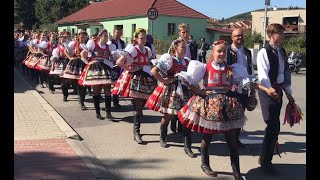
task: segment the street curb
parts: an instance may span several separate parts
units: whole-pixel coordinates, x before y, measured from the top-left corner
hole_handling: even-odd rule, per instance
[[[66,139],[66,141],[70,146],[76,153],[84,162],[97,179],[106,180],[110,180],[117,179],[96,157],[81,141],[79,141],[71,139]]]
[[[14,68],[15,74],[21,78],[28,87],[34,96],[42,106],[46,112],[50,115],[59,128],[66,134],[67,138],[69,138],[78,140],[82,139],[80,137],[71,127],[54,109],[38,92],[35,88],[31,88],[33,87],[26,81],[24,77],[22,77],[18,71]]]

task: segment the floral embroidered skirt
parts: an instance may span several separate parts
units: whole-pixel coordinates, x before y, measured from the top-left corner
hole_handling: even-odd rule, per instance
[[[192,95],[192,91],[185,86],[180,84],[180,88],[178,81],[176,81],[168,85],[165,85],[161,83],[159,84],[148,99],[145,106],[152,110],[162,112],[160,113],[166,114],[177,115],[183,106],[187,103],[189,99]]]
[[[24,63],[26,66],[32,69],[35,68],[35,67],[39,61],[41,56],[40,54],[32,54],[28,57],[29,58],[25,60]]]
[[[148,99],[149,97],[157,86],[157,80],[152,76],[151,76],[147,73],[141,70],[138,71],[133,73],[130,72],[125,70],[120,76],[115,85],[112,91],[112,94],[119,95],[123,97],[130,97],[137,98]]]
[[[59,59],[55,61],[52,64],[51,69],[49,73],[49,74],[56,75],[61,76],[59,77],[63,76],[63,74],[67,64],[68,64],[69,60],[67,59]]]
[[[187,104],[178,112],[178,117],[182,124],[188,128],[190,128],[197,132],[204,133],[214,134],[215,133],[222,133],[229,130],[243,127],[245,125],[246,119],[242,105],[237,96],[235,92],[230,91],[226,93],[214,93],[210,95],[204,96],[195,95],[191,97]]]
[[[91,86],[98,85],[114,84],[114,83],[117,78],[117,73],[113,71],[113,69],[101,61],[95,61],[95,60],[86,65],[82,73],[78,82],[79,85]]]
[[[72,79],[80,79],[80,77],[86,65],[81,59],[82,58],[77,58],[77,59],[69,61],[69,63],[68,63],[64,72],[63,78]]]
[[[49,56],[41,56],[38,63],[36,64],[35,69],[45,71],[50,71],[52,64]]]

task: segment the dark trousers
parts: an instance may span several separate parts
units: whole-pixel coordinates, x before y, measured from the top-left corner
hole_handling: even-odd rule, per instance
[[[199,54],[199,61],[203,63],[206,63],[206,56],[207,52],[203,52]]]
[[[267,125],[265,129],[265,134],[262,147],[261,157],[262,163],[269,164],[271,163],[273,157],[273,153],[277,142],[278,141],[278,137],[280,130],[280,115],[283,101],[282,100],[282,96],[283,96],[281,88],[280,89],[275,87],[274,87],[276,90],[278,94],[278,98],[276,99],[269,97],[264,99],[269,105],[267,106],[268,108],[267,120],[266,118],[265,121]],[[264,103],[263,101],[260,103]]]

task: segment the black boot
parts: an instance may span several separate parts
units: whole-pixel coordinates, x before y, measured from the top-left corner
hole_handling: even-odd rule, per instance
[[[84,86],[80,86],[79,84],[78,88],[78,92],[79,102],[81,110],[86,110],[86,107],[84,103],[85,98],[85,94],[86,88]]]
[[[178,123],[178,131],[179,133],[183,133],[183,128],[182,123],[178,120],[177,119]]]
[[[240,171],[239,164],[237,165],[230,165],[232,166],[233,174],[235,178],[235,180],[244,180],[242,176],[241,175]]]
[[[117,95],[113,95],[112,100],[113,98],[113,105],[116,109],[120,109],[122,107],[119,103],[119,96]]]
[[[166,142],[167,130],[167,126],[165,126],[161,125],[160,128],[160,145],[164,148],[165,148],[169,147],[167,143]]]
[[[237,151],[238,150],[231,150],[230,161],[231,159],[231,165],[233,172],[234,178],[235,176],[235,180],[244,180],[242,176],[241,175],[240,170],[239,159],[239,155]]]
[[[139,143],[137,144],[142,144],[143,142],[142,138],[141,140],[140,129],[140,119],[141,115],[134,115],[133,124],[134,122],[133,132],[134,136],[134,140],[137,142]]]
[[[177,120],[176,116],[173,116],[170,122],[171,123],[170,127],[173,133],[174,132],[175,134],[176,131],[176,127],[177,125],[176,122],[177,124]]]
[[[217,173],[212,170],[209,163],[209,157],[208,150],[209,146],[205,146],[207,147],[201,147],[201,167],[204,173],[205,173],[209,176],[213,177],[217,177]]]
[[[191,139],[191,129],[189,129],[185,127],[183,127],[184,141],[184,150],[187,155],[191,158],[195,158],[197,156],[192,152],[191,147],[192,142]]]
[[[259,157],[259,164],[260,164],[262,169],[267,173],[275,173],[276,171],[272,163],[272,160],[275,147],[277,142],[277,138],[270,139],[272,138],[269,137],[265,137],[262,145],[262,149],[261,153]]]
[[[63,101],[66,102],[67,102],[68,92],[68,86],[66,84],[62,84],[61,86],[63,95]]]
[[[105,103],[106,117],[108,119],[114,119],[114,118],[111,114],[111,96],[105,96]]]
[[[96,113],[96,118],[100,120],[104,120],[104,117],[101,116],[100,111],[100,103],[99,96],[93,96],[94,101],[94,105]]]
[[[239,138],[241,130],[241,128],[238,128],[236,131],[236,135],[237,139],[238,147],[242,148],[246,148],[246,145],[241,142]]]

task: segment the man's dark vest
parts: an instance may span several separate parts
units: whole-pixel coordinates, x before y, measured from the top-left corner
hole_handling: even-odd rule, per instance
[[[268,44],[264,47],[266,50],[270,66],[270,69],[268,74],[271,84],[276,84],[277,82],[278,75],[279,71],[279,66],[278,51],[269,44]],[[287,57],[286,52],[284,48],[280,47],[280,50],[283,52],[285,60],[284,62],[285,70],[284,69],[285,77],[285,81],[286,81],[288,77],[286,77],[286,71],[288,70],[289,66],[288,62],[287,61]]]
[[[232,50],[231,46],[228,46],[227,53],[227,64],[229,65],[233,65],[231,64],[237,63],[237,54],[236,52]],[[252,58],[251,51],[248,49],[244,47],[243,48],[245,52],[245,56],[247,57],[247,71],[249,75],[252,75]]]
[[[112,39],[111,41],[113,45],[114,44],[116,47],[116,49],[120,49],[118,48],[118,44],[116,40]],[[123,50],[125,48],[125,44],[123,40],[119,39],[120,40],[120,44],[121,44]]]

